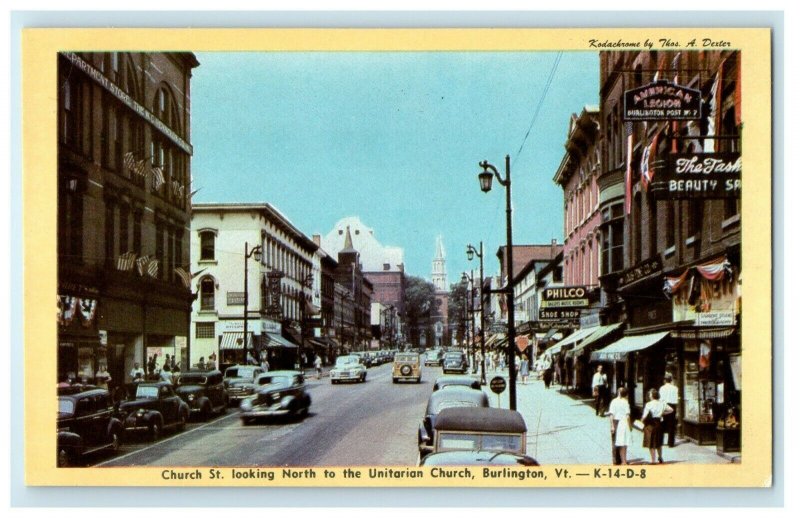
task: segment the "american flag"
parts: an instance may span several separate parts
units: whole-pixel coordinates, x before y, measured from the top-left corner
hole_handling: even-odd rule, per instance
[[[633,123],[629,121],[625,123],[625,127],[627,144],[626,169],[625,176],[625,210],[626,214],[630,214],[632,201],[632,185],[633,183],[632,178],[633,174],[632,167],[633,143]]]
[[[178,275],[181,279],[183,283],[186,288],[190,288],[191,284],[191,280],[193,276],[187,271],[181,267],[176,267],[174,270]]]
[[[163,173],[160,167],[155,167],[151,169],[153,177],[153,186],[157,191],[165,182],[164,178]]]
[[[135,253],[130,251],[119,255],[117,261],[117,269],[121,271],[129,271],[133,268],[136,257]]]
[[[147,273],[150,277],[155,278],[157,278],[158,274],[159,261],[155,259],[151,260],[150,260],[147,266]]]
[[[134,170],[136,165],[136,161],[132,152],[128,151],[130,152],[125,153],[123,158],[123,162],[126,169],[130,171]]]
[[[150,256],[140,256],[136,261],[136,265],[137,271],[140,276],[144,276],[147,266],[150,261]]]
[[[146,159],[142,159],[137,162],[134,168],[134,172],[138,175],[141,176],[145,176],[146,172],[146,169],[148,160]]]
[[[641,180],[644,188],[647,190],[654,177],[655,173],[653,166],[653,162],[656,156],[658,139],[658,134],[656,134],[647,147],[643,150],[640,167],[641,175]]]
[[[721,104],[722,90],[721,92],[723,68],[724,61],[720,64],[711,88],[710,108],[707,120],[707,131],[706,135],[712,137],[716,135],[720,120]],[[708,138],[704,140],[704,152],[711,153],[716,152],[716,139]]]

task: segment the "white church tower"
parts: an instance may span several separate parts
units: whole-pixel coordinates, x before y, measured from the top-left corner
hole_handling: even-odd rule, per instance
[[[447,278],[444,247],[442,237],[438,235],[436,242],[436,247],[435,256],[432,263],[432,271],[431,280],[437,292],[448,292]]]

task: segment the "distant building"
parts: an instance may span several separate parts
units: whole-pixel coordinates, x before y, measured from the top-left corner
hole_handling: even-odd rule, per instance
[[[431,324],[434,328],[434,339],[433,343],[437,345],[442,345],[450,342],[449,341],[445,331],[449,329],[448,314],[449,288],[447,279],[446,258],[442,236],[437,236],[435,254],[432,263],[431,281],[435,288],[435,297],[437,305],[432,312],[431,319]]]
[[[537,272],[543,268],[559,254],[562,250],[563,246],[559,244],[554,238],[549,245],[514,245],[513,250],[513,267],[512,280],[523,271],[522,270],[529,266],[531,272]],[[501,287],[505,285],[507,273],[506,246],[500,246],[496,255],[500,264],[500,271],[499,282]],[[507,315],[506,300],[504,296],[499,298],[500,308],[501,311],[497,318],[503,320],[507,320]]]
[[[350,346],[351,350],[365,350],[371,337],[370,323],[371,319],[371,307],[373,291],[373,285],[365,276],[361,265],[359,252],[354,248],[350,230],[348,226],[345,230],[345,238],[342,249],[338,251],[338,264],[335,274],[335,282],[348,290],[352,299],[352,307],[353,315]]]

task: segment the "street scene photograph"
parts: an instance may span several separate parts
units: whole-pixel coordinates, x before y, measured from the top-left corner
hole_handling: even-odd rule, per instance
[[[259,468],[294,468],[298,478],[320,476],[305,467],[364,467],[373,479],[420,478],[426,466],[445,477],[468,465],[490,477],[542,477],[545,465],[588,465],[621,468],[635,478],[669,466],[741,464],[742,443],[755,423],[744,421],[742,374],[742,51],[710,44],[687,50],[625,48],[623,43],[598,41],[594,51],[380,51],[294,52],[59,51],[53,110],[57,112],[57,394],[58,406],[55,463],[59,468],[156,467],[166,483],[191,479],[205,467],[239,469],[224,473],[246,479],[266,476]]]

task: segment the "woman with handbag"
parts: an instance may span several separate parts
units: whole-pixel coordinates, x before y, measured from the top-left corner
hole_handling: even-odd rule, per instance
[[[612,452],[614,452],[613,463],[627,465],[627,448],[632,444],[632,426],[630,405],[627,398],[627,389],[621,386],[618,390],[618,396],[609,404],[609,415],[611,422]]]
[[[644,430],[643,447],[648,448],[650,452],[651,460],[651,464],[656,464],[656,452],[658,456],[658,463],[663,463],[662,453],[663,439],[663,431],[662,424],[663,416],[674,411],[666,403],[660,400],[659,390],[652,388],[649,392],[650,401],[645,405],[642,416],[642,420],[644,424]]]

